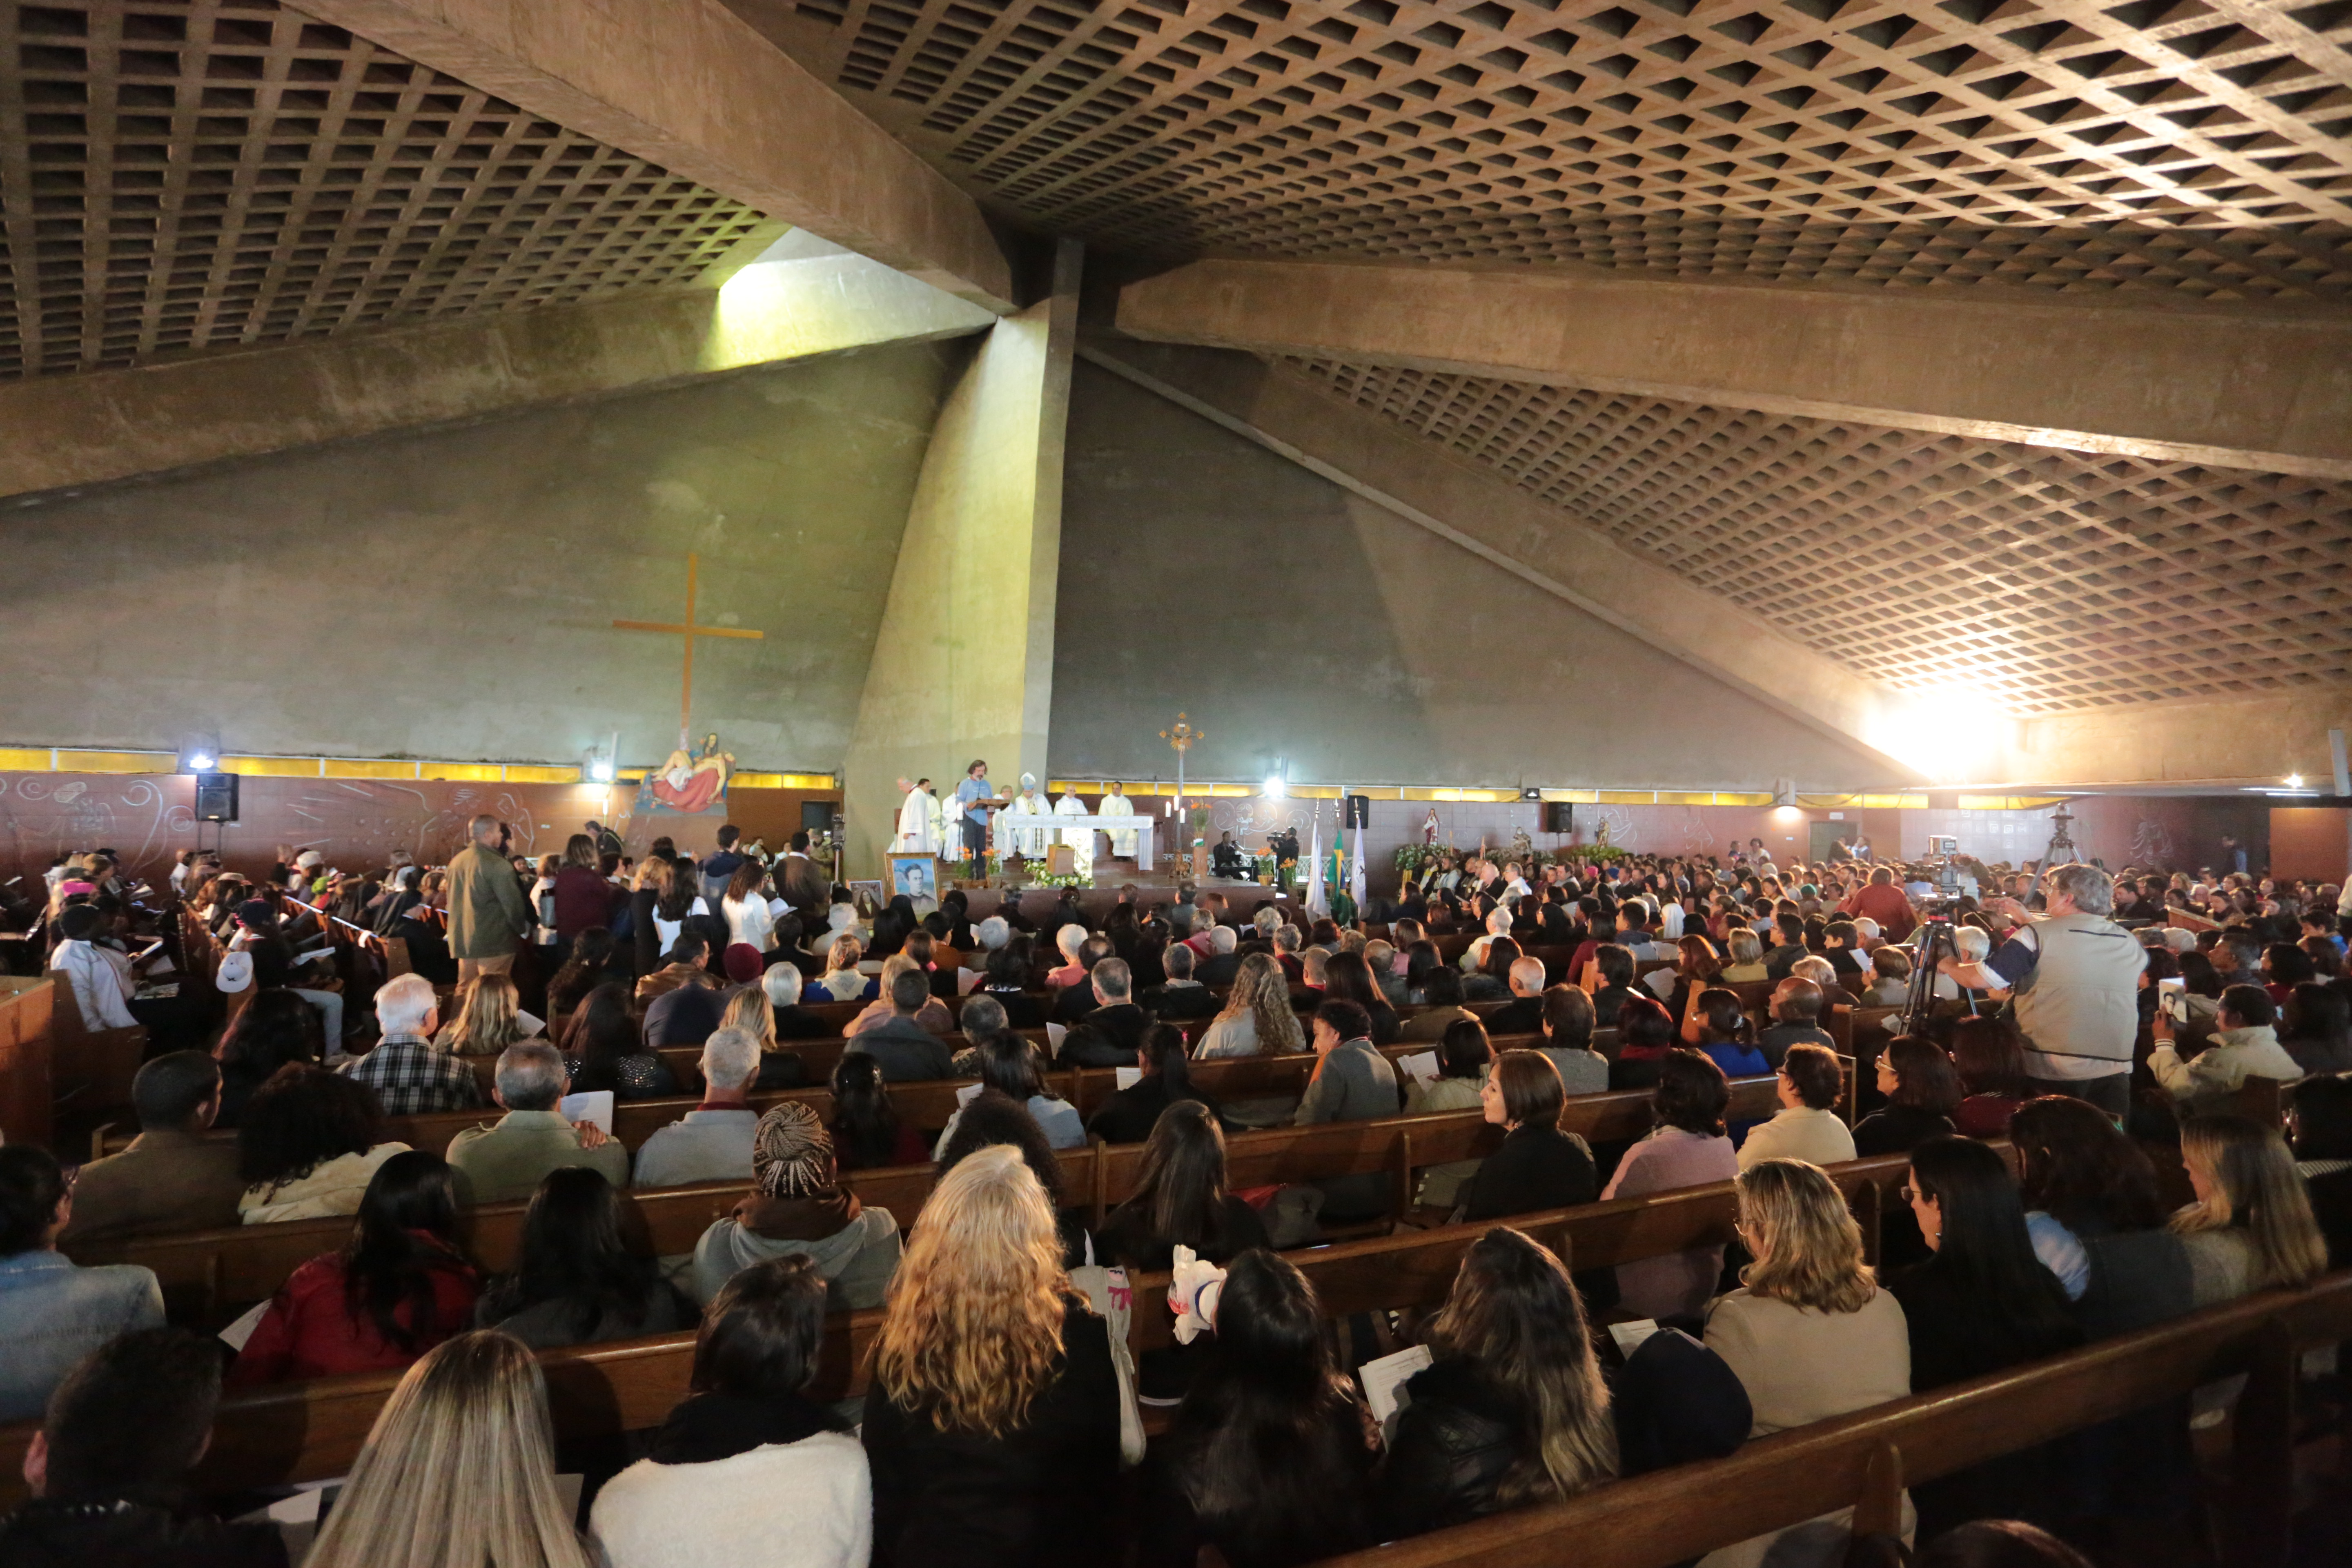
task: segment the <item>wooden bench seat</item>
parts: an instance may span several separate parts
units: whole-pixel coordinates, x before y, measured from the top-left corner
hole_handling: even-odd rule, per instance
[[[1859,1501],[1864,1529],[1893,1521],[1900,1489],[2178,1395],[2205,1381],[2243,1370],[2254,1375],[2237,1417],[2242,1500],[2256,1504],[2284,1530],[2295,1351],[2352,1337],[2352,1274],[2337,1274],[2302,1292],[2266,1292],[2042,1363],[1749,1444],[1736,1456],[1608,1486],[1567,1504],[1515,1511],[1343,1561],[1352,1568],[1512,1564],[1560,1560],[1651,1568]],[[347,1471],[397,1376],[386,1373],[327,1379],[229,1395],[199,1479],[215,1492],[325,1479]],[[685,1394],[695,1337],[686,1332],[542,1353],[559,1438],[582,1438],[656,1426]],[[1488,1226],[1480,1224],[1291,1254],[1330,1313],[1430,1307],[1443,1300],[1464,1253]],[[1715,1240],[1721,1192],[1709,1188],[1524,1216],[1513,1222],[1584,1268]],[[878,1311],[829,1321],[815,1394],[831,1399],[862,1393]],[[1139,1351],[1167,1341],[1164,1274],[1137,1277],[1130,1344]],[[35,1424],[0,1428],[0,1507],[22,1499],[17,1469]],[[1874,1193],[1899,1158],[1832,1168],[1850,1193]],[[1654,1213],[1655,1224],[1607,1230],[1622,1214]]]
[[[155,1236],[72,1247],[68,1254],[80,1264],[132,1263],[154,1269],[177,1316],[207,1325],[270,1295],[302,1261],[341,1246],[350,1234],[349,1219],[331,1218]],[[1427,1164],[1479,1156],[1500,1134],[1476,1110],[1240,1133],[1228,1139],[1228,1177],[1235,1188],[1385,1172],[1393,1175],[1398,1214],[1409,1205],[1413,1173]],[[634,1191],[624,1195],[633,1243],[656,1257],[690,1251],[702,1231],[743,1195],[742,1183]],[[1058,1152],[1064,1201],[1099,1223],[1109,1209],[1133,1194],[1142,1147],[1097,1145]],[[1626,1141],[1642,1135],[1651,1125],[1645,1090],[1573,1097],[1564,1106],[1560,1126],[1592,1142]],[[478,1205],[461,1216],[461,1237],[470,1257],[492,1272],[512,1267],[526,1203],[515,1201]],[[866,1205],[887,1209],[902,1226],[910,1226],[930,1189],[933,1167],[926,1164],[851,1173],[846,1181]],[[1774,1080],[1759,1079],[1735,1085],[1734,1115],[1764,1112]]]

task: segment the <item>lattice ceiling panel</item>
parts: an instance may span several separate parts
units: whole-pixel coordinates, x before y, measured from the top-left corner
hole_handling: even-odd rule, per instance
[[[1997,281],[2063,289],[2156,289],[2208,299],[2344,298],[2352,292],[2352,0],[2294,5],[2252,0],[1478,0],[1475,4],[1375,0],[1149,0],[1091,10],[1073,0],[730,0],[978,193],[1041,226],[1146,253],[1579,261],[1682,275],[1909,283]]]
[[[1319,362],[1285,361],[1285,367],[1472,460],[1870,678],[1912,689],[1967,683],[2023,713],[2169,698],[2224,696],[2352,678],[2352,485],[1476,378]]]
[[[6,54],[0,63],[0,255],[10,287],[0,294],[0,376],[119,366],[173,350],[269,342],[405,318],[531,307],[615,289],[687,283],[761,223],[758,213],[268,0],[57,0],[0,8]]]

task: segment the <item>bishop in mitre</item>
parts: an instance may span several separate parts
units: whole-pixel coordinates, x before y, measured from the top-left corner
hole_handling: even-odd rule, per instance
[[[1043,859],[1052,840],[1053,829],[1024,826],[1010,829],[1010,846],[1000,844],[999,854],[1008,856],[1016,853],[1029,860]],[[1034,774],[1025,773],[1021,775],[1019,792],[1005,809],[1005,815],[1051,816],[1053,808],[1041,793]]]
[[[1097,815],[1107,816],[1139,815],[1126,795],[1120,784],[1112,781],[1099,804]],[[1110,839],[1111,853],[1114,858],[1132,859],[1137,855],[1138,833],[1134,828],[1105,828]]]
[[[898,782],[907,792],[898,821],[898,847],[904,852],[940,854],[945,839],[944,810],[938,799],[931,781],[924,777],[910,784],[901,777]]]
[[[1095,830],[1089,820],[1086,826],[1062,829],[1059,836],[1061,842],[1071,847],[1073,854],[1073,868],[1079,875],[1090,875],[1095,847]],[[1091,814],[1073,790],[1066,790],[1054,805],[1054,815],[1063,817],[1089,818]]]

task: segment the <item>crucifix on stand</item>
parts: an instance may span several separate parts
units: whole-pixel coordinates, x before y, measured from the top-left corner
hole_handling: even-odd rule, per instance
[[[612,624],[615,629],[684,636],[685,643],[679,741],[682,749],[689,743],[690,734],[691,686],[694,664],[694,640],[698,636],[760,640],[765,636],[760,630],[711,626],[698,626],[694,624],[699,557],[692,552],[687,554],[687,584],[685,617],[683,624],[667,624],[615,619]]]

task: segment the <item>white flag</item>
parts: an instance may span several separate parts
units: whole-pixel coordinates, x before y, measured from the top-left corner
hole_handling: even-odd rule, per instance
[[[1314,803],[1309,859],[1311,869],[1304,907],[1309,917],[1325,918],[1329,912],[1319,847],[1319,801]]]
[[[1363,858],[1363,827],[1360,823],[1351,830],[1352,844],[1349,858],[1349,892],[1356,906],[1359,921],[1363,920],[1367,889],[1366,871]]]

